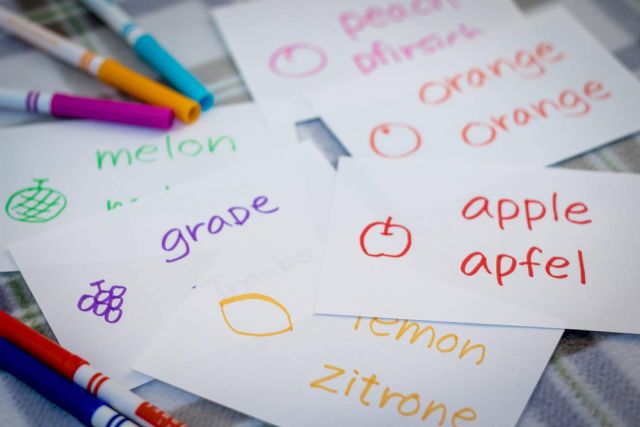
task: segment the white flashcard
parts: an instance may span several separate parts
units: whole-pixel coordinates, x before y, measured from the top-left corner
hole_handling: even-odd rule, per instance
[[[0,201],[3,209],[0,215],[0,271],[16,270],[7,250],[10,243],[41,233],[96,213],[128,208],[149,194],[157,192],[170,192],[173,186],[204,174],[216,171],[233,163],[266,154],[295,143],[295,134],[293,126],[274,129],[268,127],[261,113],[254,104],[246,104],[226,107],[217,107],[194,124],[187,126],[178,125],[172,130],[164,132],[156,130],[77,121],[27,126],[0,130]]]
[[[560,328],[640,334],[640,316],[636,303],[640,297],[636,276],[637,255],[640,248],[640,235],[636,231],[640,214],[640,175],[549,168],[520,168],[458,163],[429,163],[421,161],[390,162],[380,159],[346,159],[340,162],[326,255],[316,309],[318,313],[408,318],[424,320],[499,325]]]
[[[254,159],[236,163],[233,167],[181,184],[168,193],[151,196],[142,201],[136,209],[124,209],[98,215],[48,232],[11,246],[11,251],[30,289],[61,344],[85,358],[103,372],[130,387],[149,381],[147,377],[131,370],[132,365],[152,335],[156,333],[183,299],[201,284],[206,271],[235,275],[245,271],[262,267],[263,256],[284,259],[299,249],[283,246],[264,237],[274,233],[285,235],[294,231],[304,239],[303,230],[315,231],[326,222],[327,210],[316,216],[316,207],[329,205],[334,172],[322,154],[309,142]]]
[[[432,160],[494,162],[498,163],[544,165],[555,163],[630,134],[639,131],[640,83],[563,8],[554,7],[507,27],[492,32],[473,44],[426,60],[404,73],[394,72],[370,81],[353,81],[316,91],[308,97],[316,112],[352,155],[391,159],[420,158]]]
[[[410,0],[394,1],[386,0],[374,2],[367,0],[268,0],[215,8],[212,13],[224,39],[254,99],[265,108],[265,114],[274,115],[274,110],[285,111],[284,115],[298,120],[316,117],[301,97],[304,92],[347,79],[370,80],[382,71],[411,67],[427,58],[438,60],[447,52],[461,46],[477,43],[489,30],[520,19],[521,13],[510,0]]]
[[[217,271],[213,265],[205,282],[190,294],[134,366],[139,371],[223,405],[280,426],[463,426],[510,427],[515,425],[561,335],[562,330],[417,322],[394,319],[320,316],[313,313],[324,238],[308,240],[311,232],[291,227],[285,234],[275,229],[263,236],[269,244],[288,249],[277,256],[268,251],[263,251],[259,262],[234,271]]]

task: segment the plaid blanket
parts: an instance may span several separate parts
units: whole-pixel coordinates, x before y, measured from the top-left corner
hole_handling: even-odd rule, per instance
[[[519,426],[640,426],[640,336],[567,330],[551,359],[520,421]],[[65,90],[84,94],[114,97],[119,96],[72,69],[47,58],[19,41],[0,33],[0,85]],[[565,5],[633,72],[640,77],[640,0],[562,0]],[[152,74],[108,31],[75,0],[0,0],[1,3],[20,11],[32,19],[99,51],[109,53],[126,63]],[[256,420],[158,381],[137,388],[136,392],[191,425],[244,426],[264,424]],[[10,375],[0,372],[0,426],[78,426],[77,421]],[[200,55],[190,59],[189,68],[216,94],[218,104],[250,100],[242,80],[221,43],[200,51]],[[560,167],[631,172],[640,172],[640,134],[561,163]],[[146,23],[170,23],[185,14],[200,17],[192,24],[195,32],[199,26],[210,25],[205,9],[224,1],[200,0],[174,2],[170,0],[135,0],[123,4],[130,13]],[[56,339],[20,274],[16,272],[0,274],[0,308],[19,318],[37,330]],[[348,154],[318,119],[297,125],[300,138],[311,138],[335,165],[337,156]],[[0,126],[9,126],[43,119],[21,114],[0,113]],[[517,0],[525,11],[561,0]]]

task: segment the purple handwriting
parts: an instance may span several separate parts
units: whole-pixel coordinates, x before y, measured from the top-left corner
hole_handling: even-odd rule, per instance
[[[77,308],[84,312],[92,311],[97,317],[104,317],[107,323],[117,323],[121,318],[123,314],[121,308],[124,302],[123,296],[126,292],[126,287],[118,285],[114,285],[107,290],[101,288],[105,280],[100,280],[89,284],[95,287],[95,294],[86,294],[82,295],[77,304]]]
[[[168,264],[185,258],[191,253],[191,244],[198,242],[198,238],[205,232],[212,236],[220,233],[227,228],[231,228],[235,225],[242,226],[251,218],[251,213],[256,212],[260,214],[271,214],[279,210],[279,206],[270,209],[266,207],[270,200],[265,196],[256,196],[249,208],[238,206],[234,206],[227,209],[225,215],[212,215],[207,222],[199,222],[192,226],[186,225],[184,229],[176,227],[170,229],[164,233],[161,242],[162,249],[173,257],[165,259]]]

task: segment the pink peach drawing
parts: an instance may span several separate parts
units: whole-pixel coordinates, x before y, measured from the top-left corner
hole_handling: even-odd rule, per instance
[[[299,43],[292,43],[276,49],[269,58],[269,67],[273,73],[282,78],[299,79],[312,76],[320,72],[327,66],[328,60],[327,55],[323,49],[315,45],[308,43],[301,42]]]

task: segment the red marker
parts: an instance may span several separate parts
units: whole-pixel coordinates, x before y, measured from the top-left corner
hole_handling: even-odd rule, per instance
[[[142,426],[167,427],[187,427],[184,423],[180,422],[126,388],[118,384],[89,365],[87,361],[68,351],[46,337],[0,310],[0,336],[10,341],[63,376],[79,385],[102,400],[121,413]]]

